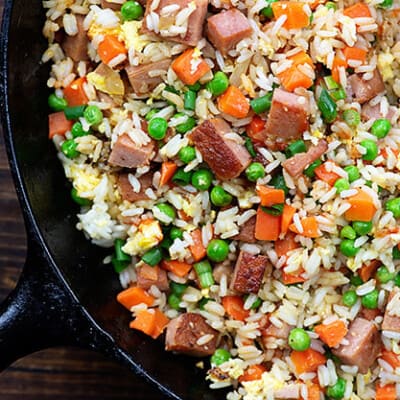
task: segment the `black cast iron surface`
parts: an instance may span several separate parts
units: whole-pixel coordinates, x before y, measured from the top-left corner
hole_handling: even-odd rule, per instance
[[[40,63],[41,56],[47,44],[41,35],[44,16],[40,1],[17,0],[13,3],[8,0],[4,9],[1,43],[1,106],[3,127],[10,164],[27,227],[28,245],[28,257],[20,282],[15,290],[0,308],[0,367],[4,368],[18,358],[37,350],[56,345],[72,344],[92,348],[128,365],[138,374],[142,375],[169,397],[179,399],[211,400],[223,397],[222,393],[208,390],[203,373],[194,366],[195,360],[163,352],[163,344],[127,328],[130,317],[115,301],[115,296],[120,288],[117,278],[110,268],[102,264],[102,260],[107,252],[92,245],[75,229],[77,209],[69,195],[70,188],[64,177],[51,142],[47,138],[47,96],[46,85],[49,67]]]

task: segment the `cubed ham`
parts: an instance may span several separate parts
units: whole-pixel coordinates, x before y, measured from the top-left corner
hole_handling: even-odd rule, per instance
[[[273,94],[271,107],[265,127],[265,132],[269,140],[273,142],[286,143],[291,140],[301,138],[304,131],[308,130],[309,126],[308,119],[308,102],[306,98],[280,89],[275,89]]]
[[[253,216],[247,221],[242,225],[239,228],[239,233],[232,238],[232,239],[241,241],[249,243],[255,243],[256,241],[255,236],[256,216]]]
[[[364,80],[363,75],[359,74],[355,74],[351,75],[348,79],[349,90],[348,94],[351,94],[352,100],[362,104],[365,103],[384,91],[385,87],[381,76],[378,70],[376,68],[373,73],[373,77],[369,80]]]
[[[141,146],[136,145],[127,134],[124,134],[119,136],[112,149],[108,161],[110,165],[128,168],[136,168],[150,163],[150,159],[153,153],[154,147],[154,143],[152,142],[148,143],[147,145]]]
[[[384,315],[384,318],[382,324],[381,329],[384,330],[400,333],[400,316],[398,315],[400,298],[400,291],[397,287],[391,291],[389,296]]]
[[[216,174],[219,179],[224,180],[238,177],[247,167],[251,163],[251,158],[248,152],[244,146],[229,138],[225,138],[225,134],[231,132],[230,126],[221,118],[213,118],[215,119],[206,120],[191,133],[191,138],[195,145],[202,155],[204,160]]]
[[[134,66],[129,66],[125,68],[128,78],[133,90],[136,95],[142,95],[150,93],[156,86],[163,82],[163,76],[165,76],[171,63],[171,59],[165,59],[160,61],[142,65]]]
[[[283,168],[293,177],[299,177],[308,166],[315,161],[325,154],[328,149],[328,143],[324,140],[320,140],[316,146],[311,146],[306,153],[299,153],[288,159],[282,163]]]
[[[232,281],[230,287],[234,290],[241,293],[257,293],[260,289],[266,267],[268,262],[268,257],[261,255],[254,255],[244,251],[241,251],[237,260],[234,271]]]
[[[333,354],[340,358],[341,361],[345,364],[357,366],[359,371],[363,374],[367,373],[368,370],[375,361],[381,349],[382,345],[379,332],[374,323],[365,319],[357,317],[351,324],[348,332],[344,339],[349,343],[345,345],[343,344],[337,348],[332,350]]]
[[[362,307],[357,316],[365,319],[369,321],[374,321],[377,316],[381,315],[381,311],[378,309],[369,309]]]
[[[234,49],[239,42],[252,34],[252,29],[248,20],[245,15],[235,8],[232,8],[227,11],[223,11],[208,18],[207,23],[207,35],[212,44],[225,56],[228,52],[228,51]]]
[[[140,190],[137,192],[135,192],[129,180],[128,173],[120,173],[118,176],[117,184],[119,192],[123,200],[126,200],[130,202],[134,202],[142,200],[146,200],[150,198],[145,194],[146,190],[152,186],[152,182],[153,174],[151,173],[146,174],[138,178],[140,185]]]
[[[198,42],[203,36],[203,28],[208,6],[208,0],[147,0],[146,7],[142,28],[143,33],[155,34],[166,40],[185,44],[191,46],[196,46]],[[176,18],[181,11],[184,13],[192,7],[193,4],[195,8],[188,17],[187,30],[180,32],[176,31],[177,26],[176,22]],[[157,28],[154,30],[153,23],[152,13],[156,14],[159,20]],[[179,26],[182,28],[182,24]]]
[[[205,318],[198,314],[192,313],[184,313],[170,321],[167,327],[166,336],[166,351],[173,351],[197,357],[202,357],[212,355],[216,349],[218,337],[218,332],[209,326],[206,322]],[[198,344],[199,339],[206,335],[210,335],[208,340],[203,344]]]
[[[284,322],[282,322],[282,327],[278,327],[271,323],[264,329],[262,331],[262,336],[265,337],[271,336],[280,339],[287,339],[290,333],[290,332],[293,328],[293,326],[288,324]]]
[[[361,111],[361,118],[365,121],[374,120],[382,118],[386,118],[390,120],[392,119],[396,112],[396,107],[392,106],[389,106],[387,112],[382,113],[380,104],[377,104],[373,106],[367,103],[362,106]]]
[[[107,0],[101,0],[101,7],[104,9],[108,8],[113,10],[115,11],[119,11],[121,8],[122,4]]]
[[[83,25],[84,17],[80,15],[75,15],[77,22],[78,33],[75,36],[66,35],[62,43],[62,47],[66,55],[76,62],[89,60],[88,53],[88,45],[89,41],[87,35],[87,33],[84,29]]]
[[[165,291],[169,289],[168,277],[166,271],[157,266],[157,265],[153,267],[146,264],[144,264],[136,268],[137,276],[137,286],[141,288],[146,290],[150,289],[154,285],[161,291]]]

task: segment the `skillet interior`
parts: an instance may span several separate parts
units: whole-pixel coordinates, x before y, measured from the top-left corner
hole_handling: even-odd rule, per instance
[[[119,306],[114,299],[120,287],[116,276],[110,267],[102,265],[101,261],[108,252],[102,250],[86,241],[82,233],[75,230],[77,208],[70,198],[70,186],[66,181],[52,144],[47,138],[47,97],[49,93],[45,88],[50,65],[40,65],[41,54],[46,47],[46,43],[41,34],[44,17],[40,1],[16,0],[14,4],[10,24],[8,56],[8,94],[11,126],[13,133],[13,146],[32,211],[45,242],[62,274],[83,306],[98,324],[113,337],[118,347],[129,354],[128,359],[132,366],[139,365],[165,388],[172,391],[175,395],[185,399],[217,399],[224,395],[219,391],[209,391],[205,383],[203,374],[194,366],[195,360],[181,356],[177,356],[163,352],[163,344],[152,340],[128,328],[130,315]],[[5,132],[6,140],[10,140]]]

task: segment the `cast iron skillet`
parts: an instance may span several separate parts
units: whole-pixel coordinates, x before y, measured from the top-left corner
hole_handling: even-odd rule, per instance
[[[70,198],[70,187],[65,178],[52,143],[47,139],[47,116],[48,112],[46,83],[50,67],[39,62],[47,44],[41,33],[45,18],[40,0],[6,0],[3,18],[0,54],[0,85],[2,120],[8,156],[25,220],[28,240],[28,254],[24,269],[17,287],[0,307],[0,369],[4,369],[18,358],[38,350],[57,345],[77,345],[97,350],[126,365],[158,387],[163,394],[175,399],[195,399],[210,400],[221,398],[221,392],[210,391],[204,379],[204,374],[194,366],[196,360],[164,352],[163,343],[154,341],[128,328],[130,317],[115,301],[115,294],[120,290],[118,279],[110,267],[102,264],[102,260],[107,253],[101,249],[92,245],[75,228],[77,207]]]

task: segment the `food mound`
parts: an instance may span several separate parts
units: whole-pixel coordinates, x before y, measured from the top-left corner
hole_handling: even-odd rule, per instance
[[[166,350],[203,358],[196,365],[205,370],[211,389],[228,388],[227,400],[290,399],[394,400],[400,398],[400,173],[400,138],[398,101],[400,96],[400,6],[397,0],[338,1],[312,0],[45,0],[46,20],[43,31],[50,44],[42,59],[50,64],[49,133],[72,188],[71,197],[80,207],[77,226],[95,245],[114,248],[103,262],[117,272],[123,289],[116,298],[133,316],[130,328],[164,342]]]

